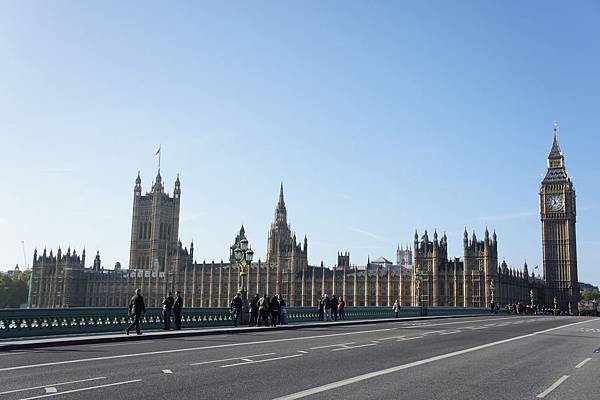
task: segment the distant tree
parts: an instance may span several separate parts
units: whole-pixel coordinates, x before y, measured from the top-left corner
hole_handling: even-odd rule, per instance
[[[600,302],[600,291],[598,290],[586,290],[581,293],[581,297],[583,300]]]
[[[16,274],[0,274],[0,308],[17,308],[22,304],[27,303],[28,297],[28,287],[30,271],[26,271]]]

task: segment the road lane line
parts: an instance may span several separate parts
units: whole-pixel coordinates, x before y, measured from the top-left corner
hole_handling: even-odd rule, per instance
[[[254,355],[245,356],[229,358],[225,359],[208,361],[193,363],[190,364],[190,366],[199,365],[209,364],[221,362],[231,361],[238,360],[244,358],[253,358],[263,356],[267,356],[277,354],[272,352],[273,353],[266,353]]]
[[[299,357],[302,357],[302,354],[294,354],[296,355],[291,355],[287,356],[277,357],[269,359],[265,359],[248,362],[231,364],[219,366],[222,368],[225,368],[237,366],[246,365],[257,363],[267,362],[272,361],[284,359]]]
[[[247,358],[241,358],[242,361],[251,362],[254,360]]]
[[[581,362],[574,367],[578,369],[584,366],[585,364],[591,360],[591,358],[587,358]]]
[[[463,332],[459,330],[455,330],[453,331],[449,331],[441,333],[439,334],[442,335],[449,335]]]
[[[94,348],[98,348],[114,346],[129,346],[135,344],[143,344],[152,343],[155,341],[151,340],[146,340],[139,342],[135,342],[129,341],[125,343],[102,344],[94,345],[90,345],[90,347]]]
[[[45,390],[46,393],[56,393],[59,391],[55,388],[57,387],[46,387]]]
[[[164,373],[167,374],[173,374],[172,370],[168,369],[165,369],[161,371]]]
[[[306,351],[300,350],[297,352],[304,354],[308,354],[308,352]]]
[[[53,393],[42,395],[25,398],[20,400],[32,400],[42,398],[50,397],[72,393],[104,388],[108,387],[121,385],[139,382],[143,381],[141,379],[132,380],[128,381],[118,382],[102,385],[70,390],[57,393]]]
[[[422,336],[415,336],[417,337],[401,338],[400,338],[395,341],[405,341],[417,339],[422,339],[426,337]]]
[[[347,346],[334,349],[330,350],[333,351],[338,351],[352,349],[358,348],[371,346],[375,346],[377,344],[375,343],[368,343],[370,344],[366,344],[354,346]]]
[[[71,384],[91,381],[103,379],[106,379],[106,377],[97,377],[95,378],[91,378],[79,380],[56,383],[38,386],[26,388],[10,390],[8,391],[0,392],[0,395],[13,393],[32,390],[36,389],[40,389],[51,386],[55,387],[56,386],[66,385]]]
[[[538,335],[573,326],[594,321],[595,320],[586,320],[539,331],[502,340],[461,350],[432,357],[401,365],[369,373],[338,381],[328,384],[293,393],[279,397],[273,400],[293,400],[302,398],[366,380],[422,365],[435,362],[440,360],[465,354],[518,340],[536,336]]]
[[[544,391],[536,396],[538,398],[544,398],[551,392],[555,389],[569,377],[565,375],[560,378]]]
[[[343,346],[355,344],[355,342],[349,342],[345,343],[336,344],[320,346],[315,347],[311,347],[310,350],[324,349],[327,348]]]

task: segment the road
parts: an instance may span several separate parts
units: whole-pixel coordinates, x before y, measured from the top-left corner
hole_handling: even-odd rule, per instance
[[[408,321],[351,326],[327,326],[289,331],[277,330],[262,332],[140,341],[131,343],[110,343],[33,349],[0,353],[0,400],[49,398],[66,399],[84,398],[91,399],[294,399],[298,398],[321,399],[535,399],[598,399],[600,384],[598,377],[600,338],[600,319],[541,316],[485,316],[450,320]]]

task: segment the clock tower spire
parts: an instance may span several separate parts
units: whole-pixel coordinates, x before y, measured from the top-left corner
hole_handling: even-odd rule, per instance
[[[558,306],[562,311],[573,310],[577,310],[579,295],[577,267],[576,236],[575,226],[576,220],[576,197],[572,182],[565,168],[564,157],[558,141],[557,127],[555,124],[553,144],[547,158],[548,166],[546,174],[541,183],[540,194],[540,211],[542,230],[542,249],[544,278],[550,290],[549,296],[546,300],[547,304],[551,304],[555,296]]]

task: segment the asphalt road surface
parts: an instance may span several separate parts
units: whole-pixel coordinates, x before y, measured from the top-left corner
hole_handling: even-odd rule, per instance
[[[600,319],[544,316],[484,316],[451,320],[407,321],[351,326],[327,326],[289,331],[276,330],[260,332],[59,347],[0,352],[0,400],[52,398],[65,399],[299,399],[511,399],[600,399]]]

